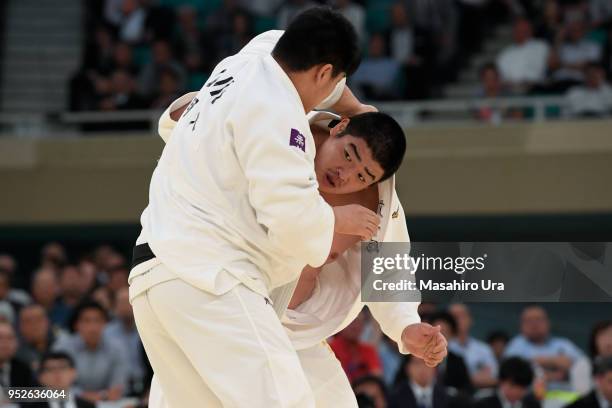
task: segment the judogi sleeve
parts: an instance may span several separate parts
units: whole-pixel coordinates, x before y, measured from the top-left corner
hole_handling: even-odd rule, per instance
[[[390,302],[367,302],[366,304],[370,310],[373,316],[379,323],[383,332],[398,344],[399,351],[403,354],[409,354],[408,350],[406,350],[401,340],[401,336],[403,331],[406,326],[421,322],[418,312],[419,302],[407,302],[399,300],[395,301],[389,298]],[[385,237],[385,241],[392,242],[409,242],[410,240],[406,224],[404,211],[394,191],[393,201],[397,203],[398,207],[398,220],[389,220],[395,225],[390,225],[387,233]]]
[[[287,110],[275,105],[273,96],[267,95],[249,103],[235,106],[228,123],[232,128],[235,150],[249,185],[249,200],[256,213],[257,221],[267,229],[268,237],[274,245],[289,256],[314,267],[322,265],[328,257],[333,237],[335,220],[333,210],[320,196],[314,166],[315,147],[305,116],[298,117]],[[291,144],[292,134],[297,131],[301,133],[304,149]]]

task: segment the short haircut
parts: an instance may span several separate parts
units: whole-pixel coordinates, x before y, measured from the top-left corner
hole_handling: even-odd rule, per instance
[[[351,385],[354,391],[358,386],[360,386],[364,384],[371,383],[375,384],[380,390],[383,395],[384,395],[386,399],[388,393],[387,388],[384,382],[380,377],[373,375],[365,375],[360,377],[353,381]]]
[[[593,370],[593,374],[596,376],[601,376],[607,374],[608,372],[612,372],[612,356],[601,356],[594,359]]]
[[[533,369],[528,361],[519,357],[510,357],[501,362],[499,373],[499,381],[508,381],[518,386],[528,387],[532,384],[534,377]]]
[[[449,312],[445,311],[439,311],[432,314],[429,318],[431,324],[435,324],[435,321],[440,320],[447,323],[449,326],[453,335],[457,335],[456,334],[458,330],[457,323],[455,319]]]
[[[84,312],[90,310],[95,310],[99,311],[102,315],[105,321],[109,321],[109,315],[107,310],[99,303],[94,300],[90,299],[86,299],[76,306],[70,318],[69,325],[70,329],[74,332],[76,329],[76,324]]]
[[[491,70],[493,70],[499,77],[499,71],[497,65],[493,62],[487,62],[482,65],[479,70],[479,77],[482,77],[486,71]]]
[[[506,343],[508,343],[510,339],[509,335],[504,331],[500,330],[497,330],[490,332],[487,337],[486,342],[490,344],[491,343],[497,341],[503,341]]]
[[[291,71],[304,71],[320,64],[332,64],[334,77],[343,72],[348,76],[354,72],[359,64],[360,56],[359,41],[355,30],[350,22],[339,13],[327,7],[314,7],[298,15],[289,25],[277,43],[272,52],[274,57]]]
[[[384,173],[379,182],[389,178],[397,171],[401,164],[406,150],[406,139],[403,131],[400,125],[390,116],[384,113],[378,112],[367,112],[352,117],[345,130],[338,135],[338,137],[350,135],[364,140],[372,152],[373,158],[383,169]]]
[[[589,341],[589,351],[591,358],[595,358],[599,355],[599,351],[597,348],[597,337],[602,333],[608,329],[612,327],[612,320],[605,320],[599,322],[595,324],[591,331]]]
[[[68,353],[61,351],[51,351],[44,354],[41,359],[38,370],[39,374],[43,372],[44,367],[45,363],[51,360],[62,360],[67,362],[71,368],[75,368],[75,364],[74,360]]]

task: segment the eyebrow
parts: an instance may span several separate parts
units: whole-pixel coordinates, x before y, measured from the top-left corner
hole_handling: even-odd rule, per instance
[[[362,161],[362,160],[358,152],[356,145],[353,143],[349,143],[349,147],[350,145],[353,149],[355,155],[360,162]],[[373,182],[376,178],[370,171],[366,166],[365,168],[365,171],[371,178]]]

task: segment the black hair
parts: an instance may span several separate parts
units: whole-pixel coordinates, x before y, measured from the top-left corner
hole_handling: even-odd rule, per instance
[[[332,73],[334,77],[343,72],[348,76],[354,72],[359,64],[360,58],[359,41],[355,30],[351,23],[339,13],[327,7],[314,7],[298,15],[289,25],[272,51],[272,55],[290,71],[304,71],[320,64],[330,64],[334,67]]]
[[[95,310],[99,311],[102,315],[105,321],[109,321],[109,315],[107,311],[101,304],[94,300],[90,299],[86,299],[77,305],[72,314],[69,322],[69,326],[72,332],[76,332],[76,324],[80,318],[83,313],[88,310]]]
[[[384,382],[380,377],[373,375],[364,375],[354,380],[351,385],[354,391],[358,386],[368,383],[373,383],[379,388],[383,395],[386,401],[388,394],[387,388]]]
[[[518,357],[510,357],[501,362],[499,373],[499,381],[508,381],[516,385],[524,387],[528,387],[532,384],[534,377],[534,373],[530,363],[525,359]]]
[[[596,340],[598,336],[603,332],[612,327],[612,320],[605,320],[599,322],[595,324],[591,331],[589,341],[589,352],[592,359],[596,357],[601,353],[597,348]]]
[[[612,372],[612,356],[600,356],[594,360],[593,367],[593,373],[595,376],[599,376],[607,374],[608,372]]]
[[[44,366],[47,361],[54,360],[63,360],[67,362],[71,368],[75,368],[75,364],[74,360],[68,353],[61,351],[51,351],[44,354],[41,359],[39,364],[38,371],[39,374],[44,371]]]
[[[448,324],[452,333],[452,335],[456,335],[458,328],[457,323],[455,319],[449,312],[445,311],[439,311],[432,314],[429,318],[432,325],[434,324],[436,320],[440,320]]]
[[[374,160],[379,163],[383,169],[384,173],[379,182],[389,178],[397,171],[401,164],[406,150],[406,139],[403,131],[400,125],[389,115],[379,112],[367,112],[352,117],[345,130],[338,135],[338,137],[349,135],[363,139],[371,150]]]
[[[496,330],[489,333],[485,341],[489,344],[495,341],[501,340],[507,343],[509,342],[510,338],[508,334],[504,331],[500,330]]]

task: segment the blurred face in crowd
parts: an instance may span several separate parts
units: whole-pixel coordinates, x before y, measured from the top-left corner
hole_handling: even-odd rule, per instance
[[[178,21],[181,27],[186,31],[190,31],[193,29],[197,29],[197,12],[195,8],[188,6],[184,6],[179,9],[177,14],[178,16]]]
[[[168,71],[164,71],[160,78],[160,82],[159,87],[161,95],[171,95],[177,93],[179,90],[179,86],[178,81],[175,75]]]
[[[66,262],[66,258],[67,259],[64,247],[60,244],[56,242],[52,242],[44,246],[42,253],[42,264],[49,263],[52,265],[60,265]]]
[[[76,379],[77,372],[75,368],[70,365],[70,362],[64,359],[50,359],[45,361],[40,371],[39,380],[41,384],[49,388],[69,389]]]
[[[407,26],[409,21],[407,13],[405,8],[402,3],[397,3],[392,6],[391,11],[391,18],[392,22],[395,27],[402,27]]]
[[[130,94],[134,92],[135,88],[135,82],[131,75],[126,71],[122,70],[118,70],[113,73],[111,77],[111,82],[112,92],[116,94]]]
[[[121,9],[124,15],[128,15],[138,9],[139,5],[139,1],[137,0],[123,0],[122,6]]]
[[[112,306],[112,300],[109,291],[106,287],[100,287],[94,291],[91,296],[94,300],[100,304],[107,310],[111,310]]]
[[[468,309],[466,305],[460,304],[454,304],[450,306],[449,311],[456,321],[457,322],[458,334],[462,336],[468,334],[472,324],[471,316]]]
[[[528,391],[528,387],[525,387],[521,385],[518,385],[510,381],[501,381],[499,387],[500,391],[509,402],[514,403],[520,401],[524,398]]]
[[[530,342],[539,343],[543,342],[548,338],[550,327],[548,317],[544,309],[537,306],[524,309],[521,318],[521,332]]]
[[[501,360],[507,344],[507,340],[500,338],[490,341],[489,345],[492,349],[494,354],[497,359],[497,360]]]
[[[86,293],[90,291],[94,287],[96,283],[96,279],[97,271],[95,265],[89,261],[85,260],[80,262],[78,268],[81,275],[81,281],[82,285],[81,292]]]
[[[406,366],[406,374],[409,379],[418,385],[422,387],[427,387],[433,384],[436,374],[436,368],[426,367],[424,360],[417,358],[412,357]]]
[[[598,356],[612,356],[612,326],[609,327],[601,331],[595,338],[595,346]]]
[[[44,268],[37,271],[33,278],[32,285],[32,296],[36,302],[45,306],[51,306],[55,301],[59,292],[59,288],[56,275],[53,269],[49,268]]]
[[[384,57],[385,53],[385,41],[384,37],[380,34],[375,34],[371,36],[369,44],[369,49],[368,54],[369,58],[380,58]]]
[[[10,323],[2,322],[0,324],[0,363],[3,363],[12,359],[15,354],[17,350],[18,345],[16,335],[13,328]]]
[[[531,39],[532,35],[532,29],[531,25],[529,21],[524,19],[520,19],[514,24],[513,31],[513,38],[516,44],[522,44]]]
[[[115,63],[118,67],[129,68],[132,64],[133,59],[132,56],[132,48],[128,44],[120,42],[115,46],[114,51],[114,59]]]
[[[156,41],[153,45],[153,59],[155,63],[160,64],[165,64],[169,63],[172,59],[172,55],[169,44],[165,41]]]
[[[30,344],[41,342],[46,340],[50,324],[44,308],[39,305],[32,305],[24,307],[20,312],[19,319],[19,327],[20,333],[24,340]]]
[[[384,176],[384,170],[375,159],[367,143],[364,139],[347,134],[339,137],[349,123],[349,119],[344,119],[331,130],[329,136],[317,148],[317,154],[315,158],[315,171],[321,192],[336,194],[345,194],[363,190],[379,181]]]
[[[16,263],[15,259],[11,256],[7,254],[3,254],[1,255],[0,256],[0,269],[6,271],[10,274],[14,274],[16,271]]]
[[[578,20],[576,20],[569,23],[567,27],[567,31],[570,42],[577,42],[583,39],[585,35],[585,22]]]
[[[559,6],[557,2],[557,0],[548,0],[545,4],[543,13],[546,21],[551,22],[558,22],[559,20],[560,15],[559,10]]]
[[[108,272],[109,280],[107,285],[109,289],[113,292],[115,292],[122,288],[128,287],[128,279],[129,271],[124,267],[117,267]]]
[[[354,388],[355,394],[364,394],[370,397],[374,402],[375,408],[386,408],[387,404],[384,392],[379,385],[379,384],[374,381],[369,381],[361,384]]]
[[[8,272],[4,271],[0,271],[0,300],[4,299],[8,296],[10,289],[10,276]]]
[[[595,379],[597,387],[599,390],[609,402],[612,401],[612,371],[608,371],[604,373],[596,376]]]
[[[501,87],[501,83],[498,71],[491,67],[490,67],[483,70],[481,74],[481,80],[486,96],[498,96]]]
[[[79,271],[74,265],[70,265],[63,268],[61,275],[60,282],[61,289],[64,295],[70,297],[77,297],[81,296],[82,285],[81,280],[81,276]]]
[[[82,311],[76,323],[76,330],[88,347],[95,348],[100,342],[106,323],[106,319],[102,312],[94,308],[90,308]]]
[[[129,289],[126,287],[121,289],[116,293],[115,308],[115,315],[123,322],[127,324],[131,324],[134,322],[133,313],[131,305],[129,301]]]
[[[600,87],[604,82],[605,78],[605,74],[604,70],[600,67],[594,66],[590,66],[586,68],[586,85],[591,88],[596,89]]]

